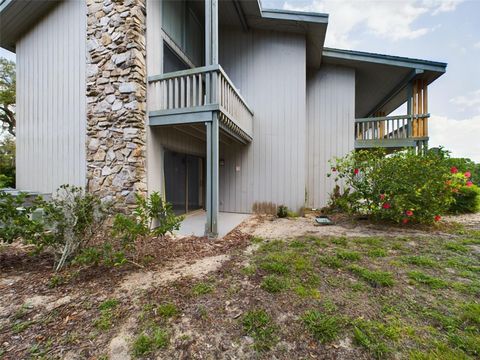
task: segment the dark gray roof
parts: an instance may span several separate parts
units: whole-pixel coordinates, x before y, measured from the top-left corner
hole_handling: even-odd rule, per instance
[[[383,111],[388,114],[404,103],[407,98],[406,84],[412,80],[421,79],[430,84],[446,72],[447,63],[412,58],[340,49],[324,48],[323,53],[323,63],[345,66],[354,68],[356,72],[356,91],[355,116],[359,118],[366,117],[377,111]]]
[[[15,52],[15,44],[28,30],[56,5],[61,1],[59,0],[42,1],[36,0],[0,0],[0,46],[10,51]]]

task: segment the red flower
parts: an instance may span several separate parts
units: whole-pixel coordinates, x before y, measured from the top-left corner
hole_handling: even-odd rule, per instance
[[[380,199],[383,200],[385,199],[385,194],[380,194]]]
[[[466,184],[467,187],[469,187],[473,186],[473,182],[471,181],[467,181]]]
[[[436,215],[434,218],[435,222],[437,222],[441,220],[441,216],[440,215]]]
[[[331,168],[332,172],[336,172],[337,169],[334,167]]]
[[[454,188],[453,187],[452,192],[457,193],[460,191],[456,188]],[[469,186],[468,183],[467,186]]]
[[[354,170],[354,175],[358,175],[359,171],[358,167],[357,169],[356,167]]]
[[[458,169],[454,166],[455,167],[451,167],[450,171],[453,175],[454,174],[458,173]]]
[[[404,213],[406,213],[406,215],[410,217],[411,216],[413,216],[413,211],[409,210],[408,210]]]
[[[448,180],[444,183],[446,183],[446,185],[451,185],[452,184],[452,180]]]
[[[386,202],[386,204],[385,202],[382,206],[383,209],[390,209],[391,207],[391,205],[390,204]]]
[[[405,224],[407,224],[409,221],[409,219],[405,218],[403,220],[402,218],[402,223]]]
[[[471,176],[471,172],[468,171],[464,173],[464,175],[466,178],[470,178]]]

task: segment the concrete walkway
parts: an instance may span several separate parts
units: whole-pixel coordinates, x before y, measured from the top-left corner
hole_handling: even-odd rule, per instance
[[[176,233],[177,235],[184,236],[188,236],[192,235],[201,237],[205,235],[206,211],[199,211],[194,213],[187,215],[181,225],[180,229]],[[248,214],[232,213],[220,212],[218,218],[218,236],[223,237],[251,215]]]

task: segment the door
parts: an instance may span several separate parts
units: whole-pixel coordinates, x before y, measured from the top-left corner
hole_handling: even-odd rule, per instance
[[[170,151],[166,151],[164,160],[165,182],[166,200],[171,203],[176,214],[184,214],[204,207],[204,181],[203,158],[196,156],[179,153]]]

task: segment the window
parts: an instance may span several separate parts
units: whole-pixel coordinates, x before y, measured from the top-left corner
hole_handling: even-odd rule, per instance
[[[168,45],[164,44],[163,47],[164,49],[163,54],[164,52],[163,61],[163,72],[166,73],[184,70],[189,68],[189,66],[179,58],[176,54]]]
[[[163,29],[176,44],[189,58],[193,63],[199,66],[203,63],[204,45],[204,32],[203,25],[190,2],[183,0],[163,0],[162,21]]]

